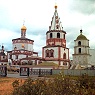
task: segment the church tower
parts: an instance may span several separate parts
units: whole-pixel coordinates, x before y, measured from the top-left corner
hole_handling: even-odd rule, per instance
[[[69,64],[69,48],[66,48],[66,33],[63,29],[62,24],[59,17],[57,10],[57,6],[55,4],[55,10],[54,14],[52,18],[51,25],[49,27],[49,31],[46,32],[46,47],[45,45],[42,49],[42,56],[43,60],[49,62],[53,62],[59,65],[60,66],[68,66]]]
[[[73,58],[73,62],[74,64],[87,65],[90,63],[90,56],[91,58],[89,51],[90,47],[89,46],[89,40],[86,38],[87,37],[82,34],[82,30],[80,30],[80,35],[76,38],[77,39],[73,41],[75,41],[74,51]]]

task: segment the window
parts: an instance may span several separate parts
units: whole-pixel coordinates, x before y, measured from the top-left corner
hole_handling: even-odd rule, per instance
[[[16,59],[18,59],[18,55],[15,55]]]
[[[79,41],[78,44],[78,46],[81,46],[81,41]]]
[[[26,55],[26,58],[28,58],[28,55]]]
[[[48,49],[44,52],[46,52],[46,57],[54,57],[54,50],[53,49],[49,50]]]
[[[79,48],[79,53],[81,53],[81,48]]]
[[[46,50],[46,57],[49,57],[49,50]]]
[[[66,59],[66,53],[63,54],[63,59]]]
[[[12,55],[9,55],[9,59],[12,59]]]
[[[57,33],[57,38],[60,38],[60,33]]]
[[[64,40],[65,38],[65,34],[63,34]]]
[[[50,57],[54,57],[54,50],[51,49],[50,52]]]
[[[52,38],[52,33],[50,33],[50,38]]]
[[[59,25],[58,26],[57,24],[56,29],[59,29]]]
[[[67,63],[65,62],[63,62],[63,65],[67,65]]]

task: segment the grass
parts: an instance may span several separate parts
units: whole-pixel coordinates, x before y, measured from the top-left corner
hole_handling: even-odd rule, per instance
[[[59,74],[55,74],[53,75],[45,75],[44,77],[48,78],[52,78],[61,77]],[[64,75],[63,73],[63,77],[73,79],[77,79],[81,76],[74,76]],[[95,77],[93,76],[89,76],[90,79],[95,79]]]
[[[0,95],[11,95],[11,94],[13,90],[12,84],[15,80],[19,80],[19,83],[22,84],[23,84],[26,79],[18,78],[12,78],[4,77],[0,77]],[[47,78],[51,78],[51,79],[56,77],[60,77],[60,75],[48,75],[43,77]],[[78,79],[80,77],[76,76],[63,76],[71,79]],[[94,79],[95,79],[95,77],[89,77]]]

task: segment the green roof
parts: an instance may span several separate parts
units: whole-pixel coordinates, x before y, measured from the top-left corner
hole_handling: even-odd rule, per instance
[[[58,66],[58,64],[51,62],[44,62],[42,63],[37,65],[42,66]]]
[[[88,40],[84,35],[80,34],[77,38],[76,40]]]

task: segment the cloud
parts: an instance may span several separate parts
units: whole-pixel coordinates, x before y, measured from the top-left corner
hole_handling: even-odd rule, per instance
[[[49,29],[49,28],[55,9],[54,10],[55,0],[0,0],[0,46],[3,42],[6,49],[7,50],[12,50],[12,39],[17,38],[19,38],[21,35],[21,28],[23,24],[23,20],[25,20],[25,25],[27,28],[27,30],[26,37],[30,39],[34,40],[34,51],[39,53],[40,57],[42,53],[42,47],[46,45],[46,33]],[[95,27],[94,29],[95,23],[95,10],[94,12],[95,6],[95,0],[57,0],[58,9],[58,13],[63,26],[63,28],[66,32],[67,33],[66,36],[67,48],[71,49],[70,50],[70,59],[74,49],[74,41],[80,33],[80,29],[82,28],[83,29],[83,33],[90,41],[90,47],[93,48],[94,48],[94,38],[95,32],[94,34]]]
[[[95,0],[72,0],[71,6],[70,7],[72,11],[73,11],[73,10],[84,14],[89,15],[94,13],[95,15]]]

